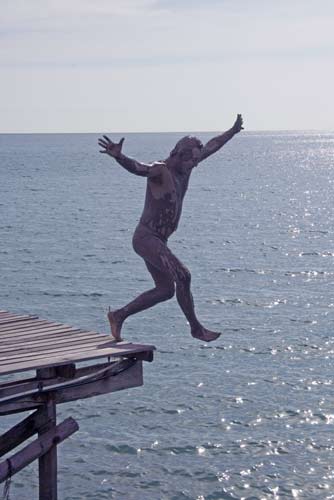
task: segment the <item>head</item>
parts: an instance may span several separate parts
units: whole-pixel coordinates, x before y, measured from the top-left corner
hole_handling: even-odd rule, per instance
[[[170,154],[169,159],[175,164],[177,168],[185,172],[189,171],[198,164],[201,156],[201,151],[203,147],[202,142],[198,138],[190,136],[185,136],[178,141],[173,149]]]

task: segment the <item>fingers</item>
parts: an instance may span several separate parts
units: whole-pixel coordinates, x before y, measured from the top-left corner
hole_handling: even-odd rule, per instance
[[[109,142],[102,140],[104,139],[99,139],[98,142],[99,146],[106,149],[107,151],[113,149],[111,148],[115,145],[111,142]]]
[[[237,117],[235,122],[233,126],[234,129],[236,133],[237,133],[244,129],[243,124],[243,119],[241,114],[237,114]]]
[[[242,130],[244,129],[243,124],[243,119],[241,114],[238,114],[237,116],[237,120],[236,120],[241,131]]]
[[[115,146],[116,144],[122,147],[123,143],[125,139],[124,137],[118,142],[120,143],[115,143],[110,140],[107,135],[103,135],[103,138],[99,138],[98,140],[98,144],[102,147],[108,148]]]
[[[98,140],[98,144],[102,147],[107,148],[114,145],[114,144],[107,136],[103,135],[103,138],[105,139],[99,138]]]

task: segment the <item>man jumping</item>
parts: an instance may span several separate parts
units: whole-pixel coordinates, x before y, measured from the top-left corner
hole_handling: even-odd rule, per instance
[[[202,161],[219,150],[223,146],[236,134],[243,129],[243,117],[239,114],[232,128],[212,139],[204,146],[198,138],[187,136],[179,140],[167,159],[163,162],[156,162],[152,164],[144,164],[126,156],[122,153],[123,137],[118,143],[114,143],[106,135],[97,141],[103,149],[99,152],[107,154],[113,158],[130,173],[147,178],[146,198],[143,212],[133,237],[133,247],[136,253],[142,257],[155,283],[155,287],[141,294],[126,306],[108,313],[112,336],[116,342],[122,341],[121,330],[123,323],[127,317],[151,307],[160,302],[171,299],[175,293],[179,304],[190,325],[192,337],[207,342],[216,340],[221,334],[205,329],[196,317],[193,299],[190,287],[191,281],[191,275],[189,271],[167,246],[168,239],[172,233],[176,231],[181,214],[183,202],[192,170]]]

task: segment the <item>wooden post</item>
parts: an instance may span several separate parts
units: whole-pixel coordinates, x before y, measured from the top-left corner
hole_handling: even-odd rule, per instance
[[[57,500],[57,446],[53,445],[48,452],[39,458],[39,500]],[[50,392],[48,395],[48,399],[45,405],[46,420],[42,430],[38,434],[40,438],[44,433],[56,427],[56,403],[54,393]],[[46,368],[37,371],[37,375],[39,379],[55,377],[55,369],[51,368],[50,369]]]
[[[6,480],[49,451],[53,446],[58,445],[78,430],[79,427],[77,423],[73,418],[69,417],[52,429],[22,448],[16,453],[0,463],[0,483]]]
[[[22,443],[39,431],[42,431],[41,425],[45,425],[46,418],[44,407],[41,407],[22,421],[17,424],[1,436],[0,437],[0,456],[3,456]]]

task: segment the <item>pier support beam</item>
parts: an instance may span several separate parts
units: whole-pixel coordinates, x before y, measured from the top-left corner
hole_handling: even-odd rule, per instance
[[[57,500],[57,447],[55,443],[47,452],[40,457],[38,461],[39,471],[39,500]],[[56,426],[56,402],[54,393],[50,392],[48,395],[48,399],[44,407],[45,415],[45,423],[39,432],[38,435],[41,439],[46,432],[54,430]],[[41,369],[37,371],[38,378],[41,380],[54,377],[56,373],[56,368],[47,368],[45,369]]]

